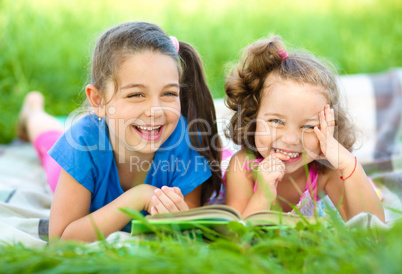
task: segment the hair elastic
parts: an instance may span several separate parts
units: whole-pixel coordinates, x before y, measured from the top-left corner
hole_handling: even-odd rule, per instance
[[[344,178],[341,176],[340,178],[341,180],[345,180],[351,177],[355,171],[357,164],[357,159],[355,155],[354,159],[355,157],[355,163],[354,168],[352,172],[348,177]]]
[[[288,55],[286,51],[282,49],[280,49],[279,48],[278,53],[281,57],[283,61],[284,60],[288,58]]]
[[[177,53],[179,52],[179,42],[176,37],[172,36],[169,36],[170,39],[175,48]]]

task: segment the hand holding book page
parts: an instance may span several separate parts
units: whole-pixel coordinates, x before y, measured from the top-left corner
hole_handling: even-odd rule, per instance
[[[224,205],[212,205],[192,209],[185,211],[177,212],[169,214],[159,214],[151,216],[151,215],[146,216],[146,221],[150,224],[148,225],[139,220],[133,220],[131,234],[135,235],[152,231],[149,225],[161,230],[166,229],[171,231],[173,227],[177,227],[181,230],[196,228],[200,226],[206,226],[214,229],[218,227],[221,228],[227,226],[228,222],[235,221],[242,223],[249,222],[253,225],[264,226],[276,226],[280,225],[291,226],[295,226],[300,222],[316,223],[316,219],[313,217],[304,217],[287,214],[282,212],[265,210],[255,212],[243,218],[241,217],[240,213],[231,207]]]

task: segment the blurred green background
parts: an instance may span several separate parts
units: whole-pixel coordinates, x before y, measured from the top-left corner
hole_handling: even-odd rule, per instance
[[[118,0],[105,1],[95,0],[75,0],[63,1],[41,0],[0,0],[0,143],[9,143],[15,136],[15,126],[23,97],[29,90],[40,90],[46,95],[46,108],[52,115],[66,115],[79,106],[84,99],[84,90],[88,77],[88,68],[91,52],[96,39],[105,29],[121,22],[142,20],[156,23],[164,29],[167,33],[192,44],[198,49],[203,59],[209,84],[215,98],[222,98],[224,94],[223,86],[226,67],[239,58],[240,51],[248,44],[271,33],[281,35],[290,46],[297,48],[302,47],[333,62],[341,74],[366,73],[380,72],[402,65],[402,1],[396,0],[302,0],[271,1],[267,0],[167,1],[156,0],[140,1]]]

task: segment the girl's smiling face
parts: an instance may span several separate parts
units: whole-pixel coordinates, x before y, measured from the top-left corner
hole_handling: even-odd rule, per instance
[[[120,65],[117,76],[119,84],[117,92],[115,92],[115,87],[112,81],[109,82],[106,92],[106,118],[109,128],[112,145],[116,143],[128,150],[143,153],[151,154],[155,152],[173,132],[177,125],[181,112],[179,95],[180,91],[178,66],[176,61],[170,56],[157,52],[145,51],[133,55],[129,57]]]
[[[286,166],[286,173],[292,173],[307,164],[313,161],[315,157],[321,153],[319,140],[313,130],[315,126],[320,127],[319,116],[319,112],[323,110],[328,101],[324,95],[322,87],[305,84],[300,84],[291,80],[282,80],[276,77],[274,81],[266,80],[259,110],[257,116],[255,143],[258,151],[264,159],[271,153],[278,152],[290,156],[289,160],[284,162]],[[306,151],[306,156],[304,161],[302,151]]]

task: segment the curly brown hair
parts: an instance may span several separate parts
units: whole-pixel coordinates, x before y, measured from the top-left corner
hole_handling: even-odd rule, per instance
[[[340,102],[340,95],[337,80],[337,74],[332,64],[327,61],[321,60],[320,61],[311,54],[304,51],[290,52],[285,59],[282,53],[287,51],[279,36],[273,36],[268,39],[261,39],[246,47],[243,53],[241,60],[232,68],[227,76],[225,87],[225,91],[227,96],[225,100],[227,106],[235,112],[231,119],[226,133],[227,137],[232,139],[236,145],[240,145],[244,148],[251,149],[257,156],[261,156],[256,149],[255,142],[256,119],[260,106],[261,99],[267,78],[273,79],[277,77],[282,80],[291,80],[301,84],[319,85],[323,87],[323,94],[326,98],[329,104],[335,111],[336,125],[334,136],[345,148],[351,151],[356,140],[354,125],[347,117],[346,113]]]

